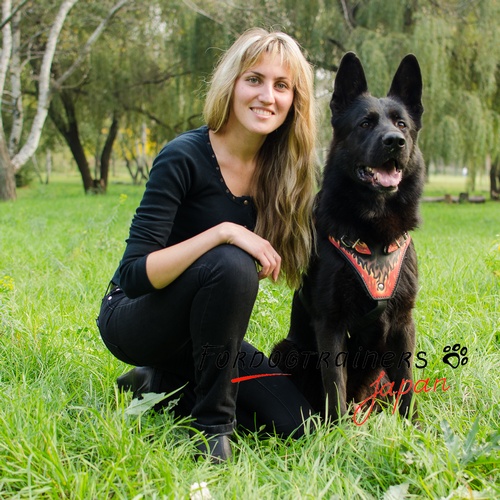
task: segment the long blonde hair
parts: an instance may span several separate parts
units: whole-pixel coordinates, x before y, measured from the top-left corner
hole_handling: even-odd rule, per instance
[[[294,97],[292,106],[284,123],[267,137],[259,153],[256,171],[254,200],[257,210],[257,220],[255,232],[269,241],[282,257],[282,267],[288,284],[292,287],[299,287],[302,273],[306,270],[313,244],[312,204],[316,185],[316,155],[315,151],[316,121],[313,91],[313,69],[304,56],[297,42],[287,34],[280,32],[269,32],[258,27],[244,32],[222,57],[213,74],[205,101],[204,116],[208,127],[215,132],[219,131],[228,120],[235,83],[239,76],[257,63],[263,54],[279,55],[283,64],[289,66],[293,81]]]

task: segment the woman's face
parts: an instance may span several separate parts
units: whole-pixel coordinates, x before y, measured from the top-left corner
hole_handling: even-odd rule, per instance
[[[233,93],[232,103],[228,123],[228,129],[233,131],[237,127],[248,133],[264,136],[272,132],[284,123],[293,103],[294,95],[290,70],[287,66],[281,64],[279,56],[264,54],[256,64],[240,75],[236,81]]]

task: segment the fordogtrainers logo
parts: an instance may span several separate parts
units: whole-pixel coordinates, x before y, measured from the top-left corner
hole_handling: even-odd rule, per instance
[[[437,378],[433,380],[429,377],[415,380],[403,379],[397,388],[394,382],[382,382],[386,380],[384,369],[405,365],[410,366],[412,354],[408,352],[404,352],[399,355],[393,352],[380,353],[359,348],[358,352],[350,353],[342,351],[337,353],[306,351],[292,351],[283,360],[276,352],[268,358],[261,351],[256,351],[250,356],[243,352],[231,355],[230,351],[220,350],[220,346],[206,344],[203,348],[199,369],[201,370],[208,360],[215,363],[216,368],[222,369],[231,364],[235,366],[245,366],[255,369],[260,369],[260,373],[239,377],[232,379],[232,383],[240,383],[259,378],[277,376],[291,376],[285,370],[294,368],[301,364],[304,368],[313,362],[316,369],[320,369],[323,364],[333,363],[337,366],[345,366],[349,363],[353,368],[382,367],[380,374],[371,385],[373,392],[368,398],[355,405],[354,412],[352,417],[355,424],[359,426],[365,423],[380,399],[393,398],[393,414],[396,410],[401,396],[413,390],[415,394],[441,391],[446,392],[451,388],[446,377]],[[441,362],[445,364],[454,370],[467,364],[469,360],[468,355],[468,348],[458,343],[445,345],[442,352]],[[422,370],[428,366],[427,351],[418,351],[415,356],[415,368]],[[282,371],[265,372],[266,364],[269,369],[274,369],[280,366]]]

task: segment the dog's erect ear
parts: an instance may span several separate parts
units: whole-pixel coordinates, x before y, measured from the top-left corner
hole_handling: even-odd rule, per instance
[[[368,91],[367,83],[364,71],[361,63],[358,57],[352,52],[348,52],[343,56],[335,78],[334,89],[330,105],[333,116],[340,114],[360,95]]]
[[[393,79],[390,89],[388,93],[388,97],[393,97],[400,100],[406,106],[410,113],[414,122],[418,129],[422,127],[421,119],[423,112],[423,108],[421,100],[422,94],[422,78],[419,64],[416,58],[412,53],[403,58],[397,71]]]

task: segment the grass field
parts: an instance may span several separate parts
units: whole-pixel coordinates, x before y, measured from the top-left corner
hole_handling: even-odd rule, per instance
[[[235,441],[235,460],[220,466],[192,460],[194,448],[188,437],[189,422],[176,422],[169,416],[147,412],[138,418],[127,414],[132,396],[117,393],[114,380],[128,368],[109,354],[101,342],[95,323],[101,297],[123,250],[130,220],[143,190],[125,185],[112,185],[107,196],[84,196],[78,183],[55,182],[47,186],[35,184],[18,192],[17,202],[0,204],[0,473],[0,498],[141,499],[187,499],[193,483],[206,482],[212,499],[405,499],[500,498],[500,297],[500,205],[490,202],[480,205],[423,204],[423,226],[413,234],[420,263],[420,290],[415,316],[421,362],[414,372],[416,379],[429,379],[429,389],[437,378],[445,378],[449,390],[421,391],[416,397],[421,419],[420,430],[387,411],[372,416],[360,427],[350,419],[331,429],[311,421],[310,433],[299,441],[282,440],[274,436],[238,435]],[[291,292],[263,281],[247,337],[265,352],[287,332]],[[457,353],[461,364],[455,368],[442,362],[446,351]],[[429,186],[433,193],[448,187]]]

